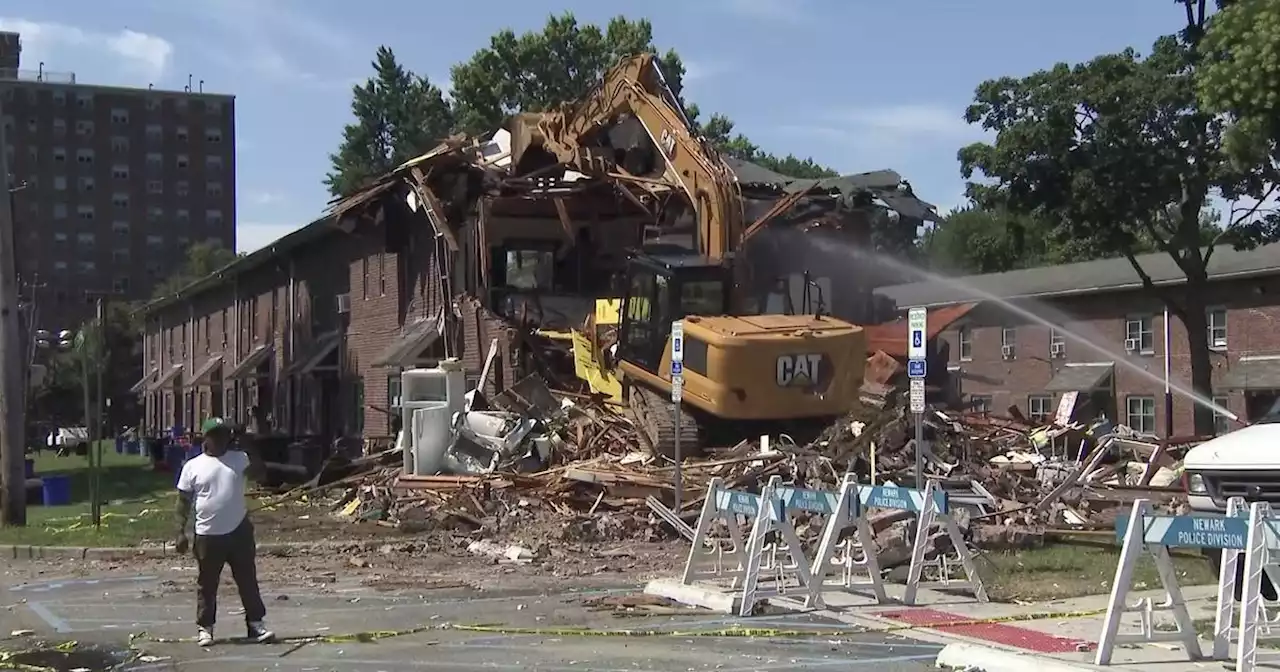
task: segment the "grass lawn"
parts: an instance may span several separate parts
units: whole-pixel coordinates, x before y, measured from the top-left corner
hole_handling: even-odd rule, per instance
[[[28,507],[28,525],[24,528],[0,528],[0,544],[95,546],[128,546],[169,539],[173,536],[173,475],[167,472],[154,472],[148,457],[116,454],[112,443],[104,447],[100,482],[102,490],[103,515],[101,528],[95,530],[90,514],[89,458],[75,455],[60,457],[48,451],[33,456],[37,476],[62,474],[71,477],[71,504],[49,507],[34,505]]]
[[[987,583],[990,596],[993,600],[1010,601],[1040,601],[1106,593],[1110,592],[1119,556],[1119,548],[1094,545],[1055,544],[1049,546],[1012,553],[989,553],[977,558],[979,570]],[[1217,583],[1217,575],[1207,560],[1200,553],[1179,553],[1172,554],[1180,585],[1187,586]],[[1160,582],[1153,563],[1147,555],[1140,559],[1134,575],[1134,590],[1160,589]]]

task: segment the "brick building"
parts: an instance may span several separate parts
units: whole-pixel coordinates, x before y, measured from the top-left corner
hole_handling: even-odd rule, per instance
[[[185,260],[187,245],[212,238],[235,250],[235,136],[233,96],[188,90],[180,91],[99,86],[78,81],[74,74],[21,68],[21,38],[15,33],[0,33],[0,119],[6,135],[5,150],[13,186],[18,265],[24,294],[36,306],[40,329],[73,328],[93,314],[84,290],[112,292],[124,301],[149,297],[157,283],[170,276]]]
[[[1121,258],[960,278],[948,283],[922,282],[877,289],[900,308],[973,305],[972,310],[949,310],[944,324],[930,324],[930,331],[938,330],[935,347],[947,361],[953,394],[972,407],[1000,412],[1013,405],[1033,419],[1051,419],[1064,392],[1078,392],[1089,408],[1085,413],[1101,412],[1138,430],[1164,434],[1168,417],[1163,396],[1166,361],[1174,383],[1190,389],[1190,361],[1185,329],[1176,317],[1165,318],[1164,305],[1142,290],[1139,278],[1128,261]],[[1264,413],[1280,394],[1280,247],[1280,243],[1248,251],[1217,248],[1210,262],[1211,295],[1207,312],[1215,401],[1248,421]],[[1166,253],[1139,256],[1140,264],[1157,284],[1175,292],[1185,279]],[[1174,435],[1193,433],[1192,402],[1175,393],[1172,414]],[[1048,327],[986,298],[995,296],[1056,325]],[[1097,345],[1095,349],[1064,334],[1074,333]],[[1229,425],[1226,417],[1220,419],[1220,431]]]

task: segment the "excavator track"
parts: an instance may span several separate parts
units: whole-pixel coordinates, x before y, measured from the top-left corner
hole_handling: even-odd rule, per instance
[[[704,429],[694,415],[677,407],[664,396],[650,389],[632,385],[629,392],[629,406],[635,418],[648,439],[652,449],[656,454],[673,459],[675,454],[676,435],[675,419],[678,412],[680,416],[680,442],[682,458],[700,455],[703,447]]]

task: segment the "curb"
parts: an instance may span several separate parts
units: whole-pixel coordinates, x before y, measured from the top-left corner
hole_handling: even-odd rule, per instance
[[[1092,671],[1102,669],[1091,665],[1072,663],[1042,656],[1026,654],[990,647],[960,642],[946,645],[939,653],[936,660],[936,667],[986,672],[1025,672],[1032,669],[1038,672],[1073,672]]]
[[[129,547],[72,547],[50,546],[0,545],[0,557],[21,561],[72,559],[110,561],[143,558],[179,557],[171,543],[160,545]],[[258,555],[287,556],[297,552],[352,550],[370,550],[395,543],[395,539],[345,542],[328,541],[322,542],[279,542],[257,544]]]

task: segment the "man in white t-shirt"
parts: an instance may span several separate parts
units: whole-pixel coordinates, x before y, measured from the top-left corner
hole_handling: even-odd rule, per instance
[[[261,479],[265,467],[255,451],[231,450],[232,428],[224,419],[215,417],[205,421],[201,430],[204,436],[202,453],[184,464],[177,485],[179,496],[177,515],[179,526],[176,549],[183,554],[191,544],[198,565],[197,640],[200,646],[213,645],[217,594],[223,565],[229,565],[244,608],[248,639],[262,643],[272,641],[275,635],[264,626],[265,608],[257,581],[255,556],[256,544],[245,501],[245,478]],[[186,532],[193,510],[195,535],[193,545]]]

